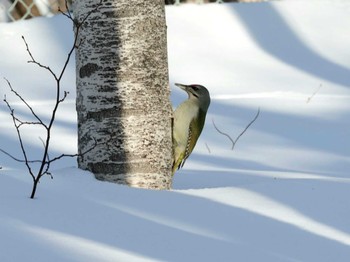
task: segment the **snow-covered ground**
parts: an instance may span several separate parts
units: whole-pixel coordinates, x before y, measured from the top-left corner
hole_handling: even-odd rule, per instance
[[[211,91],[212,101],[205,128],[196,148],[183,169],[176,174],[172,191],[152,191],[135,189],[95,180],[91,174],[77,169],[75,159],[63,159],[52,166],[53,179],[45,176],[39,185],[36,200],[29,199],[31,180],[23,166],[0,152],[0,261],[255,261],[333,261],[342,262],[349,261],[350,253],[350,58],[350,0],[283,0],[251,4],[220,4],[171,6],[166,8],[167,15],[170,79],[173,93],[171,98],[175,106],[187,97],[185,93],[174,87],[173,82],[203,84]],[[54,97],[54,82],[45,71],[25,62],[29,59],[21,36],[25,36],[33,54],[39,61],[57,71],[61,68],[72,41],[71,23],[63,15],[0,25],[0,77],[6,77],[46,120]],[[55,128],[51,155],[76,152],[75,71],[73,60],[64,76],[64,89],[71,93],[60,109]],[[1,100],[0,105],[0,147],[19,157],[20,150],[7,108]],[[33,158],[39,157],[42,150],[39,131],[31,129],[26,132],[27,150]],[[5,80],[0,79],[0,97],[5,94],[21,118],[28,119],[29,114],[10,92]],[[259,107],[261,111],[257,120],[240,139],[232,151],[229,139],[216,131],[212,122],[222,131],[236,138],[256,114]]]

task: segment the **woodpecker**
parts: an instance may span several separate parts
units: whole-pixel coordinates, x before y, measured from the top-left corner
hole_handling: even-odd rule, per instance
[[[188,93],[188,99],[178,106],[174,113],[173,132],[173,161],[172,174],[174,175],[175,171],[183,166],[186,160],[192,152],[201,133],[204,125],[207,112],[210,102],[210,98],[209,91],[203,86],[195,84],[187,85],[176,83],[174,84]]]

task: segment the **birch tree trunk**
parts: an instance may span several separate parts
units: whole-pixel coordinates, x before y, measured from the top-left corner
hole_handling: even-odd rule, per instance
[[[78,158],[78,167],[92,171],[97,179],[138,187],[157,189],[170,189],[172,180],[171,172],[172,156],[172,148],[171,125],[172,109],[169,97],[166,32],[164,0],[103,0],[99,9],[91,14],[79,33],[79,40],[80,44],[76,51],[77,95],[76,105],[78,114],[78,145],[79,153],[85,152],[94,146],[94,139],[99,144],[92,150]],[[73,7],[75,17],[79,22],[93,9],[99,4],[100,0],[74,0]]]

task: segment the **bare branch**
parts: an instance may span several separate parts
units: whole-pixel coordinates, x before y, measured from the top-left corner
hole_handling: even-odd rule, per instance
[[[47,150],[46,156],[46,160],[44,164],[46,164],[45,171],[38,174],[38,178],[42,177],[43,175],[48,174],[53,180],[53,177],[51,173],[49,172],[50,164],[49,164],[51,160],[50,159],[49,153]],[[39,138],[43,145],[44,149],[44,151],[45,151],[47,147],[46,148],[46,144],[44,140],[40,137]]]
[[[207,143],[205,143],[205,145],[210,155],[211,151]]]
[[[258,112],[257,113],[253,119],[246,127],[238,136],[235,141],[232,147],[232,151],[234,148],[234,147],[239,139],[248,129],[256,120],[258,117],[260,113],[260,108],[258,108]]]
[[[18,162],[25,163],[26,161],[27,160],[19,159],[17,158],[12,155],[6,151],[0,148],[0,152],[1,152],[9,157],[14,160]],[[28,160],[29,163],[41,163],[41,160]]]
[[[4,101],[7,105],[10,111],[10,114],[12,118],[14,126],[15,126],[16,131],[17,135],[20,145],[21,150],[24,158],[24,162],[27,168],[29,173],[33,179],[34,180],[35,180],[35,176],[32,171],[31,166],[28,164],[30,163],[27,156],[26,151],[24,147],[24,146],[21,134],[18,126],[16,122],[16,119],[14,115],[14,111],[6,99],[4,99]]]
[[[23,125],[42,125],[42,123],[38,122],[34,122],[22,121],[16,118],[16,121],[19,122],[18,127],[19,128]]]
[[[28,63],[33,63],[39,66],[40,67],[45,69],[49,71],[55,79],[56,80],[57,80],[57,76],[56,75],[49,66],[47,66],[43,65],[35,60],[32,54],[26,41],[24,36],[22,36],[22,38],[26,46],[27,53],[28,53],[31,59],[31,60],[28,61]]]
[[[68,1],[65,1],[65,6],[67,13],[63,12],[59,6],[58,8],[58,12],[59,12],[66,17],[72,21],[74,20],[72,17],[71,13],[68,6]]]
[[[233,148],[235,143],[233,139],[232,140],[231,136],[226,133],[223,132],[215,125],[214,120],[213,118],[212,121],[213,125],[217,132],[225,136],[231,141],[232,145],[232,150]]]
[[[93,137],[94,141],[94,145],[90,147],[90,148],[85,151],[81,153],[71,154],[62,154],[54,158],[47,162],[48,164],[52,164],[51,163],[60,159],[64,157],[74,157],[83,156],[88,153],[94,149],[99,145],[101,145],[104,143],[97,143],[96,139],[94,138]]]
[[[307,103],[311,102],[312,98],[316,95],[321,88],[322,86],[322,84],[320,84],[316,91],[309,97],[307,98],[306,103]]]
[[[60,103],[64,101],[69,93],[68,91],[64,91],[64,95],[63,96],[58,102]]]
[[[47,128],[45,124],[42,121],[39,116],[35,113],[33,109],[23,97],[17,92],[13,89],[11,83],[5,78],[4,78],[6,82],[7,82],[10,89],[12,93],[14,93],[26,106],[30,111],[35,118],[37,119],[40,124]],[[4,101],[8,106],[12,112],[12,114],[14,110],[11,108],[7,100],[5,95]],[[14,119],[18,121],[18,118],[16,118]],[[13,113],[12,115],[14,116]]]
[[[59,11],[63,14],[69,19],[72,21],[75,26],[75,33],[74,42],[69,52],[68,53],[66,61],[64,65],[58,78],[55,77],[56,81],[60,81],[67,67],[74,50],[76,48],[80,45],[82,40],[81,39],[79,44],[77,44],[78,40],[78,35],[81,28],[86,21],[90,16],[92,13],[96,12],[101,5],[102,4],[102,0],[100,0],[100,1],[94,9],[90,10],[83,19],[83,20],[78,22],[77,20],[73,19],[73,18],[68,8],[67,9],[68,13],[67,14],[63,13],[65,12]],[[67,7],[67,3],[66,1],[66,5]]]
[[[36,114],[34,110],[24,98],[12,88],[11,83],[5,78],[12,93],[13,93],[24,103],[36,120],[37,121],[23,121],[19,118],[15,116],[15,111],[4,96],[4,101],[9,109],[12,120],[16,130],[19,142],[24,159],[20,159],[13,156],[9,153],[1,149],[0,151],[14,160],[25,164],[33,180],[33,186],[30,198],[34,198],[37,186],[42,176],[46,174],[53,178],[52,174],[49,171],[51,163],[65,157],[75,157],[84,155],[94,149],[98,144],[95,139],[94,145],[85,152],[74,154],[62,154],[50,160],[49,149],[53,123],[54,123],[59,104],[65,100],[69,92],[64,91],[62,97],[61,88],[61,80],[69,63],[71,57],[78,43],[78,34],[80,29],[91,14],[97,10],[103,2],[100,0],[99,4],[84,16],[83,21],[78,22],[73,18],[68,8],[68,5],[66,1],[67,14],[59,10],[62,14],[72,21],[75,26],[74,38],[74,42],[68,53],[67,57],[61,70],[58,76],[54,73],[50,67],[42,64],[35,59],[24,36],[22,38],[26,47],[26,50],[30,57],[29,63],[33,63],[46,70],[52,75],[56,82],[56,99],[49,123],[44,123],[40,117]],[[21,133],[19,128],[23,125],[32,125],[39,125],[46,129],[46,135],[45,139],[40,138],[44,148],[41,160],[36,160],[32,161],[28,159]],[[30,163],[39,163],[39,171],[34,176]],[[84,40],[79,40],[80,42]]]
[[[40,137],[39,138],[39,139],[42,143],[44,150],[46,148],[46,144],[44,140]],[[50,159],[49,157],[49,153],[47,153],[47,158],[46,156],[48,162]]]
[[[65,157],[76,157],[84,155],[89,152],[95,148],[95,147],[96,146],[92,147],[83,153],[79,154],[80,153],[72,154],[62,154],[54,158],[47,162],[47,164],[51,164],[53,162]]]
[[[234,141],[231,137],[231,136],[226,133],[225,133],[222,131],[215,125],[214,120],[212,120],[214,127],[218,133],[219,133],[225,136],[231,141],[232,145],[231,150],[233,150],[237,142],[241,137],[248,129],[257,119],[260,113],[260,108],[258,108],[258,112],[257,113],[253,119],[237,137]]]

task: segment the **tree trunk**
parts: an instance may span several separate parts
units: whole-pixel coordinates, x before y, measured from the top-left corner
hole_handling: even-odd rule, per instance
[[[89,16],[79,33],[79,46],[76,51],[77,92],[78,132],[78,150],[81,155],[78,159],[78,167],[92,171],[97,179],[138,187],[157,189],[170,189],[172,180],[171,172],[172,154],[171,121],[172,109],[169,97],[168,75],[164,0],[103,0],[99,8]],[[74,0],[73,7],[75,18],[79,21],[83,20],[86,14],[98,6],[100,0]],[[94,147],[95,141],[98,145]]]

